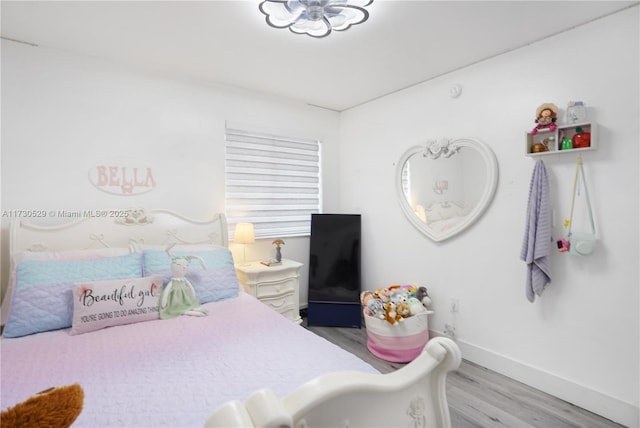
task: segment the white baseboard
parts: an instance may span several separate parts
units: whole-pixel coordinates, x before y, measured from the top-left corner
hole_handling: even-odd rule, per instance
[[[461,340],[456,340],[461,350],[464,359],[523,383],[618,423],[631,428],[640,428],[640,408],[634,405],[550,373],[486,349]],[[432,336],[443,336],[441,332],[431,331]]]

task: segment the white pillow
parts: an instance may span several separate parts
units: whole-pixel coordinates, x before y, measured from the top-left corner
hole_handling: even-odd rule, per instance
[[[73,297],[73,320],[70,334],[74,335],[93,331],[108,327],[158,319],[159,319],[159,304],[163,286],[163,276],[154,275],[148,277],[75,283]]]

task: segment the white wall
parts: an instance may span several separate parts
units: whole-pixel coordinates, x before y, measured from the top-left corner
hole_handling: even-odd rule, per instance
[[[338,113],[305,105],[196,82],[181,81],[142,70],[127,69],[101,60],[71,55],[59,51],[2,40],[2,210],[38,209],[47,210],[65,210],[134,207],[166,207],[197,219],[224,211],[224,134],[225,121],[298,137],[321,138],[325,157],[323,167],[329,172],[338,169]],[[123,160],[151,166],[157,186],[153,191],[137,196],[112,196],[93,187],[88,179],[89,169],[96,165],[113,160]],[[284,256],[308,264],[308,238],[287,238]],[[328,172],[324,173],[325,208],[336,209],[338,198],[338,176]],[[247,247],[247,258],[255,260],[272,257],[271,240],[264,240]],[[8,262],[7,230],[10,218],[2,217],[2,281],[4,292]],[[306,303],[308,271],[305,266],[301,273],[301,300]],[[242,250],[231,244],[235,256],[242,257]]]
[[[639,136],[638,7],[427,82],[344,113],[341,122],[341,205],[343,210],[363,213],[363,281],[366,288],[373,289],[396,283],[414,283],[427,286],[435,305],[431,328],[443,332],[445,322],[455,322],[463,356],[631,426],[638,426],[639,334],[638,146]],[[590,119],[598,122],[600,148],[583,155],[601,241],[593,255],[581,258],[553,251],[551,285],[533,304],[525,299],[525,263],[519,260],[530,180],[535,159],[524,156],[525,133],[533,128],[537,105],[553,101],[563,110],[569,100],[584,100],[589,108]],[[437,245],[418,233],[402,215],[394,189],[395,161],[411,146],[439,137],[476,137],[491,146],[497,156],[500,172],[499,185],[492,205],[476,225],[451,240]],[[562,236],[562,221],[568,215],[576,155],[555,155],[544,158],[548,170],[555,215],[555,238]],[[450,298],[460,299],[460,313],[454,318],[449,312]],[[449,88],[456,83],[463,85],[462,96],[450,99]]]

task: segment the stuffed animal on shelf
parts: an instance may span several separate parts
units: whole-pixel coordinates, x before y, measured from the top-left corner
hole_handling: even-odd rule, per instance
[[[84,392],[81,386],[77,384],[72,385],[50,388],[34,395],[0,413],[0,426],[5,427],[48,427],[65,428],[70,427],[80,414],[83,408]]]
[[[172,276],[169,282],[163,290],[159,310],[161,319],[167,319],[176,317],[181,315],[202,316],[207,315],[207,311],[203,308],[201,308],[193,286],[185,276],[191,260],[198,260],[203,268],[207,269],[202,258],[195,256],[174,256],[171,251],[175,244],[168,247],[166,251],[171,260],[171,268]]]
[[[531,131],[530,135],[536,135],[538,131],[544,129],[548,130],[552,132],[558,129],[556,123],[558,110],[556,105],[552,103],[545,103],[538,107],[536,111],[536,127]]]

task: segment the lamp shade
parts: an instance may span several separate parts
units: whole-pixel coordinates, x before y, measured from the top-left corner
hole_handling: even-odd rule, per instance
[[[234,243],[245,244],[255,243],[254,225],[252,223],[238,223],[235,228]]]

